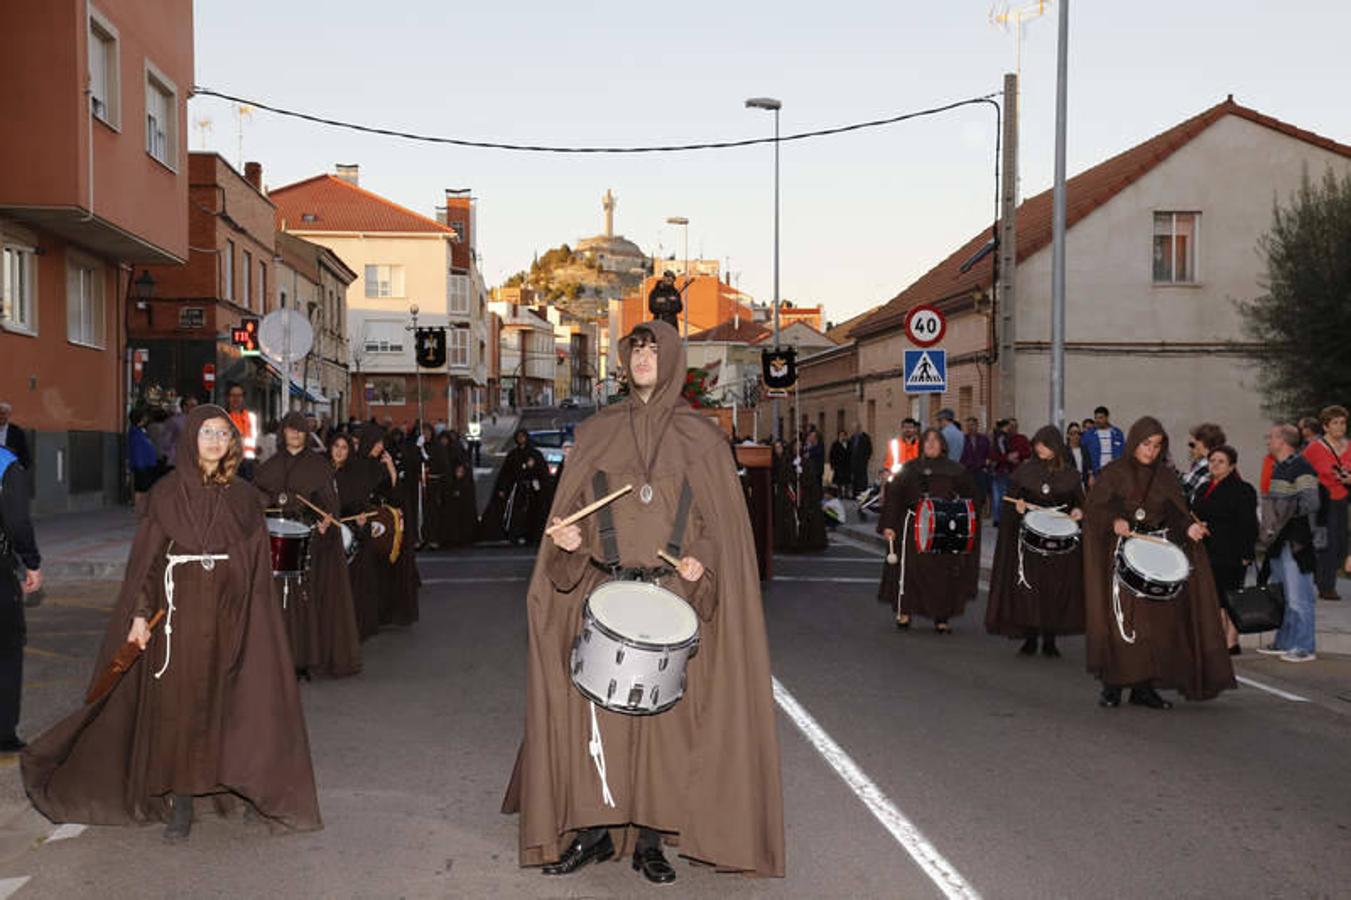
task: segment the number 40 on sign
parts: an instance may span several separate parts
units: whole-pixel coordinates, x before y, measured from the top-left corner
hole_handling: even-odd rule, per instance
[[[946,321],[942,313],[934,307],[926,305],[919,305],[909,310],[905,319],[905,328],[906,336],[911,343],[919,347],[928,347],[939,343],[945,335]]]

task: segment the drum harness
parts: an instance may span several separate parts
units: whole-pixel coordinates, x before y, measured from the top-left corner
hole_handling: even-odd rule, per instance
[[[603,559],[599,562],[592,558],[591,562],[615,579],[656,583],[661,578],[675,573],[671,567],[664,564],[657,567],[621,567],[614,520],[611,507],[607,506],[598,511],[599,534]],[[608,783],[606,762],[595,702],[589,700],[591,732],[588,749],[600,779],[603,803],[613,809],[616,805]],[[670,556],[679,560],[693,496],[689,481],[683,480],[672,532],[665,549]],[[592,481],[594,495],[599,498],[609,494],[608,477],[604,471],[596,471]]]

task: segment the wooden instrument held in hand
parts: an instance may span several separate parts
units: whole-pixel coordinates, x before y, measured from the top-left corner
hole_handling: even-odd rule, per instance
[[[631,483],[626,485],[586,506],[545,530],[545,535],[550,535],[561,529],[577,522],[631,491],[633,488]]]
[[[115,653],[108,666],[89,690],[85,700],[86,704],[95,703],[111,692],[124,675],[144,653],[143,649],[132,641],[128,641]],[[152,635],[155,629],[165,615],[165,609],[158,609],[147,623],[148,628]]]

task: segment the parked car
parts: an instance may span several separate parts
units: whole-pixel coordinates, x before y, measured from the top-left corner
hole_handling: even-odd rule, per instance
[[[580,404],[576,397],[566,397],[560,401],[558,408],[563,409],[575,409],[580,408]]]
[[[544,456],[551,476],[556,476],[558,469],[564,458],[563,448],[564,442],[572,440],[572,430],[570,426],[566,428],[532,431],[528,432],[531,440]]]

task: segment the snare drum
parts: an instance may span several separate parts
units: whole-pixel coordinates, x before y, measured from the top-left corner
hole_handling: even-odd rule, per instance
[[[978,521],[973,501],[965,499],[938,499],[926,498],[918,503],[914,511],[914,537],[917,549],[920,553],[939,553],[962,554],[973,552],[978,531]]]
[[[1028,509],[1022,520],[1020,539],[1024,547],[1042,555],[1059,555],[1069,553],[1078,547],[1080,539],[1080,529],[1078,524],[1066,514],[1042,509]]]
[[[346,561],[349,565],[354,560],[359,550],[359,546],[355,532],[347,523],[339,522],[338,525],[339,529]]]
[[[574,641],[571,656],[571,675],[574,685],[590,700],[611,711],[634,715],[649,715],[663,712],[677,703],[684,694],[686,662],[698,651],[698,619],[693,609],[683,598],[655,584],[633,581],[612,581],[601,585],[588,596],[583,609],[582,630]]]
[[[274,576],[286,576],[299,577],[303,575],[308,557],[311,527],[301,521],[280,517],[269,517],[266,522],[270,540],[272,569]]]
[[[1185,552],[1170,542],[1133,537],[1123,540],[1117,554],[1116,577],[1119,583],[1145,599],[1162,601],[1171,600],[1180,592],[1191,573],[1191,565]]]

